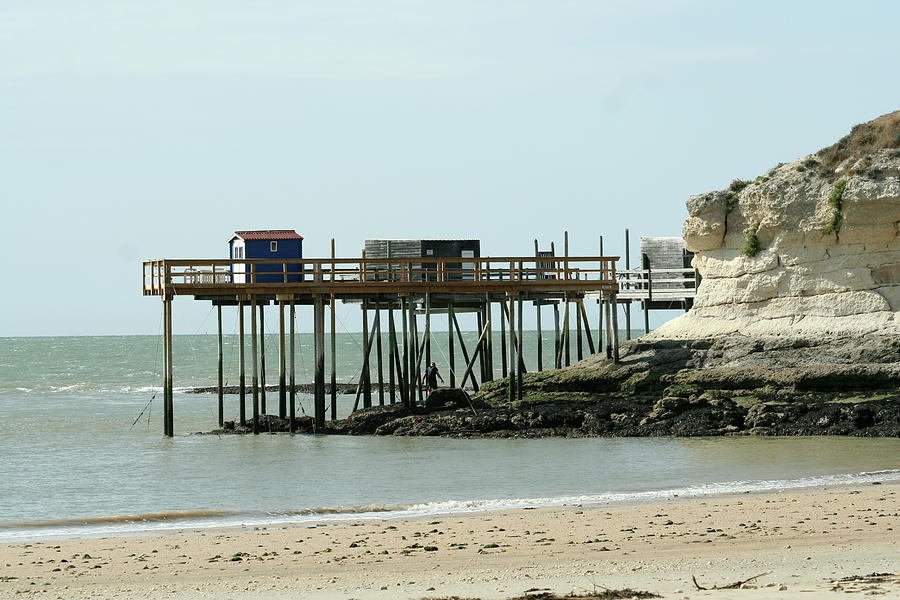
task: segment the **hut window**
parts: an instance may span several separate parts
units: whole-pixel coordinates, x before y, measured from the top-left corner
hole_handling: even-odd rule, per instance
[[[427,249],[426,252],[426,256],[433,256],[434,254],[434,250],[432,249]]]
[[[270,252],[277,252],[278,248],[278,243],[275,241],[271,241],[270,244]]]

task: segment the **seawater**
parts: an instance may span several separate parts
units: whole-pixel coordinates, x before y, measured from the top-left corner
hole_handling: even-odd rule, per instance
[[[544,505],[652,500],[666,497],[900,480],[900,439],[828,438],[471,439],[261,435],[245,436],[188,435],[215,427],[217,410],[215,395],[178,393],[175,397],[175,439],[162,438],[160,381],[161,349],[156,336],[112,337],[2,338],[0,349],[0,540],[123,533],[171,528],[274,523],[377,516],[419,515]],[[216,338],[204,335],[175,337],[175,381],[180,388],[215,384]],[[339,380],[354,381],[359,369],[359,336],[339,334]],[[311,336],[300,334],[299,382],[311,381]],[[229,382],[236,380],[235,338],[226,339],[226,366]],[[276,336],[267,336],[271,383],[277,377]],[[226,395],[226,419],[236,417],[237,397]],[[340,396],[340,414],[350,410],[353,396]],[[298,414],[309,410],[311,397],[300,394]],[[447,364],[434,349],[437,362]],[[273,407],[278,394],[269,394]]]

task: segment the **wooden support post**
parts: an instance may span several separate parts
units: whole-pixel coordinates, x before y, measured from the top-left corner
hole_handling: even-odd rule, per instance
[[[165,437],[169,437],[168,412],[169,401],[168,392],[168,314],[166,297],[163,295],[162,302],[162,378],[161,382],[163,402],[163,433]]]
[[[475,355],[470,360],[467,348],[457,319],[454,312],[453,319],[453,323],[464,359],[467,365],[472,364],[474,365]],[[473,388],[476,393],[479,389],[478,383],[477,381],[473,374],[472,378]],[[465,388],[465,379],[463,379],[460,384],[460,388]]]
[[[330,360],[331,364],[330,375],[330,410],[331,420],[337,420],[337,365],[336,334],[336,298],[335,294],[330,294]],[[332,240],[332,258],[334,258],[334,240]]]
[[[507,295],[509,307],[508,310],[509,330],[510,367],[508,385],[508,397],[510,402],[516,401],[518,393],[517,382],[518,366],[517,345],[515,341],[515,302],[511,293]]]
[[[613,334],[612,330],[613,326],[613,322],[612,315],[614,311],[614,307],[612,307],[611,296],[606,295],[604,303],[605,304],[606,326],[605,344],[607,359],[612,358],[613,354]]]
[[[377,372],[377,380],[379,405],[383,406],[385,404],[384,385],[383,360],[382,343],[381,316],[381,309],[380,304],[375,302],[375,332],[376,350]]]
[[[564,340],[563,345],[564,365],[569,367],[571,363],[570,324],[570,302],[566,294],[563,318],[563,333],[562,333]]]
[[[580,299],[574,300],[576,316],[576,352],[577,360],[579,361],[583,360],[583,331],[581,314],[579,313]]]
[[[265,331],[264,312],[265,302],[259,305],[259,330],[260,368],[260,387],[261,409],[261,414],[268,414],[267,409],[266,384],[267,383],[266,372],[265,347]]]
[[[542,304],[540,299],[536,299],[536,326],[537,332],[536,336],[537,346],[537,371],[543,371],[543,351],[542,328],[542,316],[541,312]]]
[[[562,344],[560,328],[560,320],[559,307],[558,303],[553,303],[554,321],[554,339],[555,341],[554,346],[555,350],[554,365],[555,369],[561,369],[561,358],[562,354],[561,347]]]
[[[430,332],[431,312],[431,293],[425,293],[425,342],[424,340],[425,347],[425,357],[426,367],[430,365],[432,361],[431,350],[431,336]]]
[[[242,427],[246,425],[246,382],[245,359],[245,344],[244,307],[244,301],[242,298],[238,303],[239,352],[239,422]]]
[[[411,399],[410,406],[416,406],[417,400],[422,401],[422,389],[420,373],[417,367],[419,363],[419,344],[420,342],[417,327],[416,304],[414,300],[410,301],[410,326],[411,360],[410,371]]]
[[[486,369],[484,352],[479,352],[480,348],[476,350],[479,357],[480,378],[482,382],[486,381]],[[480,307],[476,311],[476,331],[481,331],[484,325],[483,312]]]
[[[612,335],[613,343],[613,359],[615,363],[619,363],[620,358],[619,353],[618,324],[617,311],[617,302],[616,295],[612,294],[611,299],[613,305],[612,318],[612,325],[613,331]]]
[[[485,337],[486,381],[493,381],[494,377],[493,374],[494,370],[493,363],[493,338],[491,325],[492,319],[492,305],[489,294],[485,294],[484,311],[485,314],[484,319],[485,323],[488,328],[487,334]]]
[[[289,399],[290,404],[289,409],[289,420],[290,418],[289,430],[292,435],[296,429],[295,421],[296,415],[296,395],[295,340],[296,335],[295,316],[295,308],[294,297],[292,293],[290,300],[289,317],[289,334],[290,338],[289,345],[290,360],[289,373],[289,382],[290,386]]]
[[[603,349],[604,344],[604,336],[603,332],[604,328],[604,312],[603,293],[601,292],[598,301],[598,319],[597,342],[598,351]],[[599,256],[603,257],[604,255],[603,236],[599,236]],[[608,276],[608,274],[604,272],[604,277]]]
[[[509,336],[511,345],[509,351],[509,371],[516,369],[516,372],[527,372],[524,362],[524,357],[520,355],[518,357],[519,366],[514,366],[513,361],[513,352],[518,346],[518,334],[515,330],[515,324],[511,321],[516,317],[510,313],[505,302],[501,302],[500,305],[510,327],[510,334]],[[503,319],[501,314],[501,323]]]
[[[362,309],[362,345],[364,353],[362,359],[362,367],[360,375],[360,384],[362,388],[363,400],[363,408],[371,408],[372,402],[370,379],[369,356],[370,341],[368,319],[368,300],[363,299],[361,307]]]
[[[508,377],[507,352],[506,325],[506,321],[507,317],[505,305],[505,300],[501,300],[500,323],[501,362],[501,374],[504,379]]]
[[[401,393],[403,400],[403,404],[407,407],[411,407],[413,398],[411,390],[410,380],[409,357],[409,306],[410,300],[408,296],[402,296],[401,301],[402,333],[403,350],[402,354],[403,364],[403,371],[401,379]]]
[[[592,356],[596,351],[591,330],[587,312],[584,306],[583,300],[578,300],[578,307],[583,324],[588,344],[588,350]]]
[[[630,340],[632,336],[631,319],[631,308],[632,302],[629,300],[624,306],[626,326],[626,339]],[[625,228],[625,256],[626,270],[631,270],[630,255],[630,234],[629,229]]]
[[[324,298],[317,293],[313,299],[314,336],[315,356],[314,362],[315,366],[314,385],[314,418],[316,431],[325,427],[325,356],[324,345],[325,315]]]
[[[336,338],[336,296],[333,292],[330,297],[330,358],[331,362],[330,383],[330,408],[331,420],[337,420],[337,361]],[[336,248],[335,239],[331,237],[331,272],[330,276],[333,283],[336,279]]]
[[[523,317],[524,310],[523,303],[523,294],[519,292],[518,299],[518,304],[517,341],[518,371],[516,380],[517,392],[517,400],[523,400],[523,378],[525,371],[523,345],[524,340]]]
[[[217,309],[217,387],[218,413],[218,425],[221,429],[224,424],[224,374],[223,347],[222,316],[222,307],[218,304]]]
[[[163,342],[163,415],[164,437],[173,437],[173,417],[172,362],[171,358],[172,348],[171,339],[172,335],[171,316],[171,299],[167,294],[163,298]]]
[[[601,293],[598,300],[598,319],[597,342],[598,351],[602,351],[605,345],[604,338],[605,337],[603,332],[604,328],[604,306],[603,294]]]
[[[643,302],[644,314],[644,334],[649,333],[650,329],[649,321],[650,305],[653,299],[652,276],[648,263],[646,271],[647,275],[647,288],[648,292],[646,300]]]
[[[284,307],[284,300],[278,299],[279,321],[279,417],[283,419],[287,417],[286,363],[285,315]]]
[[[448,359],[449,381],[451,389],[456,387],[455,358],[454,335],[453,328],[454,308],[453,298],[448,301]]]
[[[169,433],[169,437],[174,437],[174,398],[173,349],[174,342],[173,333],[173,299],[169,298],[167,303],[168,307],[168,317],[167,321],[168,333],[168,355],[167,384],[169,400],[168,415]]]
[[[392,303],[388,303],[388,310],[389,346],[389,392],[390,404],[396,403],[396,391],[395,364],[399,364],[397,356],[397,340],[394,316],[394,308]]]
[[[257,326],[257,310],[256,297],[251,295],[251,346],[252,376],[251,380],[253,405],[252,408],[252,426],[254,435],[259,433],[259,416],[260,412],[259,393],[259,382],[257,344],[257,337],[258,333]]]

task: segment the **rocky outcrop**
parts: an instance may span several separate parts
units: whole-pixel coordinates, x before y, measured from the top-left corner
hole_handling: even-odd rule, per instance
[[[735,181],[728,189],[695,196],[687,201],[689,216],[682,229],[687,247],[695,253],[694,264],[702,279],[692,311],[651,333],[652,339],[695,338],[732,334],[760,337],[769,336],[900,334],[900,242],[900,110],[859,126],[837,144],[791,163],[781,164],[752,182]]]

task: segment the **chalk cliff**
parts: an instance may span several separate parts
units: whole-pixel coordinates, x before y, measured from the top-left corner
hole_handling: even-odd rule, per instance
[[[884,334],[900,334],[900,236],[900,110],[853,128],[852,132],[834,145],[790,163],[779,165],[751,182],[734,181],[729,189],[693,196],[687,202],[689,216],[682,230],[688,248],[696,253],[693,263],[703,278],[693,310],[651,333],[648,339],[692,339],[733,334],[753,336],[793,336]]]

